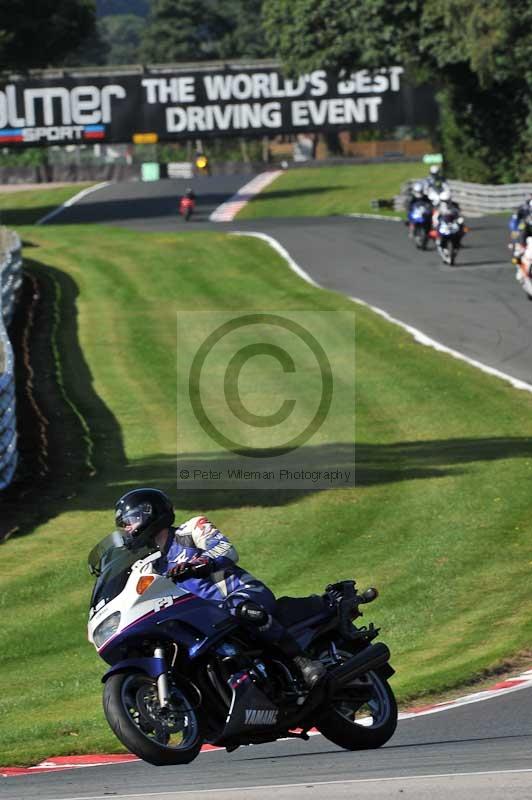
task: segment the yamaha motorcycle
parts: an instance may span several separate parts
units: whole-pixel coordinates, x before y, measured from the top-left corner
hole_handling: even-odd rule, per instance
[[[432,207],[428,202],[420,200],[419,202],[414,202],[408,212],[408,218],[407,222],[410,236],[414,239],[417,249],[425,249],[429,238],[429,234],[432,226]]]
[[[95,576],[87,633],[98,653],[110,666],[104,676],[103,707],[109,726],[128,750],[154,765],[186,764],[194,760],[205,742],[233,750],[241,745],[258,744],[288,737],[308,739],[308,731],[315,727],[333,743],[351,751],[380,747],[391,738],[397,725],[397,705],[388,680],[395,673],[389,662],[390,652],[384,643],[372,643],[379,631],[374,625],[355,626],[352,621],[361,616],[360,607],[378,597],[375,588],[359,594],[354,581],[343,581],[328,586],[323,594],[302,598],[280,597],[275,614],[312,658],[320,659],[327,669],[326,675],[310,690],[292,661],[273,647],[269,648],[218,603],[200,598],[152,569],[161,553],[145,545],[133,550],[118,531],[103,539],[89,554],[89,568]]]
[[[463,220],[455,211],[445,212],[440,214],[436,225],[435,237],[437,250],[443,262],[449,265],[454,265],[457,253],[461,245],[461,241],[466,231],[463,224]]]

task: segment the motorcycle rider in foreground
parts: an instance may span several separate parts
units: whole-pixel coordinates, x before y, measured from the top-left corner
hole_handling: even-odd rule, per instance
[[[204,516],[194,517],[176,528],[172,526],[175,516],[171,501],[162,491],[151,488],[139,488],[127,492],[115,504],[115,518],[117,526],[123,529],[131,545],[140,537],[145,541],[153,542],[163,555],[154,565],[154,571],[181,583],[188,591],[205,599],[217,602],[237,618],[242,625],[252,628],[256,634],[267,643],[278,648],[297,665],[307,686],[312,687],[324,676],[326,669],[320,661],[314,661],[306,657],[294,637],[274,618],[276,599],[268,587],[237,565],[238,555],[230,541]]]

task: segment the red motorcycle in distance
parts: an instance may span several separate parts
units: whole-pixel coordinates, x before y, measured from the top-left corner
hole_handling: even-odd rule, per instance
[[[180,200],[178,210],[179,214],[183,217],[184,221],[189,221],[195,209],[196,202],[194,193],[188,189]]]

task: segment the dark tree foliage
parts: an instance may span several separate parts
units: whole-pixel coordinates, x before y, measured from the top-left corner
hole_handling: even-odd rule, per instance
[[[532,5],[514,0],[485,0],[473,3],[468,0],[360,0],[348,3],[338,0],[264,0],[263,17],[268,42],[290,73],[322,67],[338,72],[363,67],[374,67],[399,63],[406,67],[411,78],[429,81],[439,88],[442,145],[450,171],[463,178],[503,181],[524,179],[532,170],[531,146],[532,118]]]
[[[132,15],[145,17],[149,14],[150,4],[149,0],[96,0],[96,8],[98,18],[111,15]]]
[[[0,0],[0,70],[22,70],[60,65],[64,62],[65,58],[93,36],[96,30],[95,0],[17,0]]]
[[[141,17],[130,14],[104,16],[98,20],[98,31],[101,38],[107,47],[106,58],[106,63],[117,65],[140,63],[140,46],[142,34],[145,23]]]
[[[230,0],[223,3],[223,9],[229,23],[229,30],[221,39],[218,46],[220,58],[226,59],[249,58],[265,58],[273,55],[273,50],[267,43],[264,29],[262,25],[261,14],[262,0]]]
[[[141,52],[143,61],[147,63],[205,60],[214,59],[256,58],[266,56],[269,52],[261,24],[261,0],[224,0],[223,4],[214,0],[153,0],[148,23],[144,30]]]
[[[144,62],[163,62],[186,61],[216,58],[218,54],[216,44],[229,30],[226,20],[221,16],[217,9],[218,4],[209,0],[153,0],[151,11],[143,36],[141,52]]]

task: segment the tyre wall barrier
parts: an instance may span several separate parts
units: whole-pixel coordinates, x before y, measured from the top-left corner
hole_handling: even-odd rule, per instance
[[[14,475],[18,459],[17,444],[15,398],[14,355],[7,329],[13,315],[17,298],[22,282],[22,259],[20,238],[13,232],[0,227],[0,281],[1,299],[0,330],[0,490],[6,488],[10,483]]]
[[[448,180],[453,198],[460,206],[465,214],[485,214],[512,211],[524,202],[525,198],[532,193],[532,183],[523,183],[499,185],[479,184],[453,180]],[[404,210],[409,187],[416,181],[410,180],[401,189],[401,194],[394,198],[394,209],[398,210]]]

